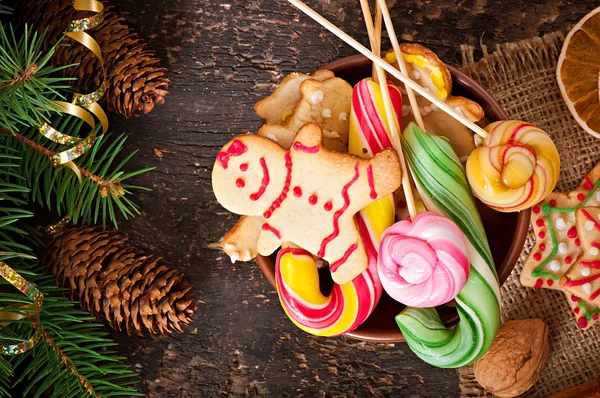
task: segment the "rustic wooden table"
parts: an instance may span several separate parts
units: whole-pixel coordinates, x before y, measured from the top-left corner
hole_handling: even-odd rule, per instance
[[[342,338],[318,338],[305,334],[292,325],[281,309],[276,294],[254,263],[233,264],[219,249],[218,240],[236,218],[220,207],[211,192],[211,169],[217,150],[235,134],[256,131],[261,122],[252,110],[253,103],[269,94],[282,77],[293,71],[309,72],[337,58],[353,54],[353,50],[281,0],[123,0],[117,3],[126,19],[153,47],[170,70],[171,88],[166,103],[147,116],[127,120],[112,116],[112,130],[130,132],[129,147],[141,149],[132,166],[156,166],[157,170],[138,179],[154,191],[137,197],[144,214],[120,227],[136,242],[163,255],[169,262],[185,269],[198,297],[198,309],[193,326],[185,334],[156,340],[116,336],[131,364],[141,373],[144,391],[154,397],[268,396],[274,397],[401,396],[453,397],[459,395],[457,371],[436,369],[420,361],[405,344],[389,345],[366,344]],[[416,41],[429,46],[449,63],[461,64],[460,44],[489,45],[526,38],[569,27],[598,3],[594,1],[540,0],[463,0],[459,1],[389,0],[395,25],[403,41]],[[307,2],[366,45],[367,40],[357,0],[311,0]]]

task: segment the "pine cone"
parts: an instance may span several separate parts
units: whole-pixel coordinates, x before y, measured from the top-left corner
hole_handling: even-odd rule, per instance
[[[153,52],[147,49],[146,43],[124,23],[124,19],[118,16],[114,9],[103,1],[106,7],[104,21],[97,27],[87,32],[97,41],[101,48],[105,64],[107,87],[105,96],[108,110],[122,114],[127,118],[149,113],[155,104],[163,104],[167,92],[169,81],[164,75],[167,69],[160,67],[160,61]],[[90,16],[90,13],[83,13],[74,10],[71,0],[30,0],[19,2],[16,11],[22,24],[27,23],[40,32],[47,30],[43,50],[47,50],[57,42],[63,34],[69,21]],[[102,80],[98,61],[90,50],[66,37],[61,43],[51,60],[56,65],[79,64],[61,72],[64,76],[77,78],[76,85],[77,91],[87,93],[98,88]]]
[[[159,333],[165,335],[173,331],[182,332],[181,324],[189,325],[196,309],[195,298],[190,292],[192,288],[183,278],[183,273],[162,263],[161,258],[153,255],[145,254],[140,250],[126,243],[127,238],[111,231],[103,231],[98,227],[70,227],[56,234],[45,250],[44,263],[56,276],[59,285],[71,288],[73,298],[77,297],[85,310],[97,316],[99,320],[106,319],[112,328],[120,331],[124,328],[130,336],[134,331],[141,336],[145,327],[152,335]]]

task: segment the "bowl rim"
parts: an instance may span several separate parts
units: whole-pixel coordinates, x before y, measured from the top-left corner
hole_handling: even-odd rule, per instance
[[[523,248],[528,233],[531,214],[531,208],[519,212],[517,219],[515,234],[510,247],[501,264],[496,266],[496,270],[503,271],[497,275],[501,287],[515,267]],[[471,97],[478,102],[485,102],[492,111],[499,116],[496,120],[506,120],[510,118],[499,103],[481,85],[453,66],[446,64],[451,73],[453,82],[467,89]],[[343,335],[350,338],[366,342],[381,343],[397,343],[405,341],[400,328],[393,332],[379,329],[361,329],[360,325],[358,328]],[[335,71],[336,69],[352,67],[359,67],[372,62],[361,54],[357,54],[336,60],[319,68]],[[275,282],[274,265],[269,256],[258,255],[255,260],[272,287],[275,288]]]

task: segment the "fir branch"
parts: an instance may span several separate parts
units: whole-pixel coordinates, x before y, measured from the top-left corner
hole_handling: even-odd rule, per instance
[[[125,134],[114,138],[109,134],[98,138],[90,150],[75,161],[81,173],[82,181],[80,182],[72,171],[63,167],[54,167],[50,160],[58,151],[54,150],[59,146],[52,143],[46,147],[38,141],[46,139],[34,129],[30,129],[24,134],[11,132],[0,127],[0,140],[4,140],[21,155],[20,165],[32,191],[25,197],[51,209],[55,207],[58,213],[69,215],[74,223],[99,223],[106,227],[107,219],[117,227],[115,208],[127,219],[139,213],[138,206],[128,198],[132,189],[147,190],[146,188],[128,184],[124,181],[154,168],[147,168],[127,173],[121,170],[137,151],[130,153],[116,167],[112,166],[115,159],[121,152],[126,139]],[[62,131],[73,136],[77,136],[82,123],[77,120],[71,120],[62,124]]]
[[[17,38],[11,24],[8,29],[4,24],[0,24],[0,126],[12,131],[17,131],[24,126],[38,126],[48,121],[51,115],[57,113],[57,109],[52,106],[53,100],[65,98],[59,92],[69,88],[67,82],[74,79],[69,78],[55,77],[57,72],[73,65],[67,65],[56,67],[49,65],[50,59],[54,53],[58,43],[47,52],[42,51],[44,36],[36,33],[31,34],[26,24],[24,28],[24,33]]]

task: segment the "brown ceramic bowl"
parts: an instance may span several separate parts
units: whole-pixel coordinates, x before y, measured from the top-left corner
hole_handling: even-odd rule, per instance
[[[495,211],[477,201],[478,208],[485,228],[501,285],[506,280],[517,262],[525,241],[528,230],[530,215],[530,209],[517,213],[503,213]],[[361,326],[346,335],[355,339],[372,342],[387,343],[404,342],[404,338],[395,321],[395,316],[403,310],[405,306],[390,298],[384,291],[383,296],[372,314]],[[453,94],[469,98],[479,103],[483,108],[487,117],[491,122],[508,119],[507,115],[500,105],[477,83],[463,73],[448,65],[451,72],[453,81]],[[335,61],[322,67],[333,71],[339,77],[353,84],[371,75],[371,62],[365,57],[361,55],[355,55]],[[269,257],[258,256],[257,262],[270,283],[275,287],[274,268],[276,254]],[[457,323],[458,317],[456,310],[450,306],[439,306],[437,310],[445,324],[449,327]]]

